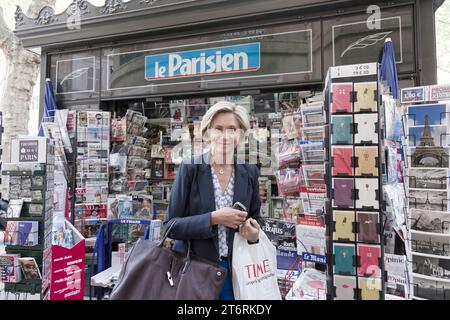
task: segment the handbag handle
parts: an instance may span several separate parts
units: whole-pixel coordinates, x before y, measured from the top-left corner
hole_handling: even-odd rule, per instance
[[[164,233],[162,238],[158,244],[159,247],[162,247],[164,242],[167,238],[169,234],[176,222],[177,218],[173,218],[167,222],[168,226],[168,227]],[[187,256],[186,257],[188,262],[190,262],[191,258],[191,241],[189,240],[187,240],[188,244]]]
[[[161,239],[158,244],[158,247],[162,247],[164,243],[169,235],[169,234],[176,222],[177,218],[171,218],[167,223],[168,227],[164,233],[163,237]],[[188,248],[186,256],[186,261],[183,268],[182,273],[184,273],[189,265],[191,261],[191,251],[192,253],[191,244],[191,240],[187,240],[188,246]]]

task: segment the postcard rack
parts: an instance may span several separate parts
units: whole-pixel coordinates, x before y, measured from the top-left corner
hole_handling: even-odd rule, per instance
[[[449,156],[450,138],[449,121],[450,117],[449,90],[448,86],[442,85],[403,88],[401,94],[402,105],[404,113],[402,130],[407,151],[404,156],[408,164],[406,175],[408,199],[408,220],[405,241],[409,287],[412,300],[450,300],[450,273],[449,269],[450,257],[450,169]]]
[[[384,173],[383,156],[383,116],[381,110],[380,84],[377,63],[334,67],[329,69],[325,86],[325,107],[329,124],[327,157],[329,161],[327,172],[328,189],[327,226],[328,300],[384,300],[385,285],[384,262],[384,245],[382,219],[384,209],[382,178]]]

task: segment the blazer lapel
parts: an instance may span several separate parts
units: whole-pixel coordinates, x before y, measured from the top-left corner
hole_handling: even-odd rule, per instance
[[[248,192],[247,188],[248,184],[248,175],[247,171],[242,163],[235,158],[235,177],[234,186],[233,205],[238,201],[245,205]],[[229,255],[230,256],[233,244],[234,234],[237,230],[228,227],[227,240]]]
[[[199,192],[200,190],[200,195],[202,203],[202,207],[211,212],[216,210],[214,190],[214,187],[212,179],[211,168],[209,160],[210,160],[208,155],[205,155],[201,164],[199,164],[198,179],[197,178],[198,188]],[[214,240],[214,244],[217,252],[219,252],[218,238],[216,237]]]

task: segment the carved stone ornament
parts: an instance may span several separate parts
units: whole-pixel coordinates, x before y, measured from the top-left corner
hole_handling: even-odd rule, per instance
[[[70,16],[72,16],[78,14],[82,15],[90,12],[87,10],[88,6],[87,1],[83,0],[73,0],[72,4],[69,7],[67,11],[67,15]]]
[[[107,14],[115,13],[123,10],[127,8],[127,7],[123,2],[123,0],[106,0],[104,7],[100,12],[100,13]]]
[[[17,26],[23,25],[26,22],[22,21],[24,20],[24,15],[20,6],[16,5],[15,17],[16,25]]]
[[[54,22],[58,20],[55,15],[54,13],[54,9],[50,7],[44,7],[39,13],[37,20],[34,22],[39,25],[49,24]]]
[[[146,4],[150,6],[154,6],[152,5],[159,1],[160,0],[142,0],[138,3],[142,4]]]

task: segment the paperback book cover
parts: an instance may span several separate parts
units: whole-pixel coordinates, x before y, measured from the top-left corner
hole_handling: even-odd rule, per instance
[[[373,114],[354,114],[354,121],[357,129],[354,136],[355,144],[375,144],[379,142],[377,126],[378,128],[378,114],[377,113]]]
[[[355,259],[355,244],[349,244],[333,243],[334,265],[334,273],[344,275],[356,275],[354,263]]]
[[[348,276],[334,275],[333,279],[334,279],[335,296],[334,299],[337,300],[355,300],[356,298],[355,294],[356,292],[355,291],[357,287],[356,277]]]
[[[378,176],[378,146],[367,146],[361,147],[355,146],[355,156],[357,160],[357,165],[355,170],[356,172],[356,176],[374,176],[374,177]]]
[[[354,184],[354,178],[333,178],[332,183],[333,181],[333,191],[334,195],[333,204],[334,207],[353,208],[354,206],[353,194]]]
[[[357,212],[356,215],[359,228],[358,241],[365,242],[376,243],[380,243],[379,224],[379,213],[375,212]]]
[[[359,259],[358,275],[366,277],[381,277],[380,261],[381,257],[381,247],[377,245],[357,244],[357,251]]]

